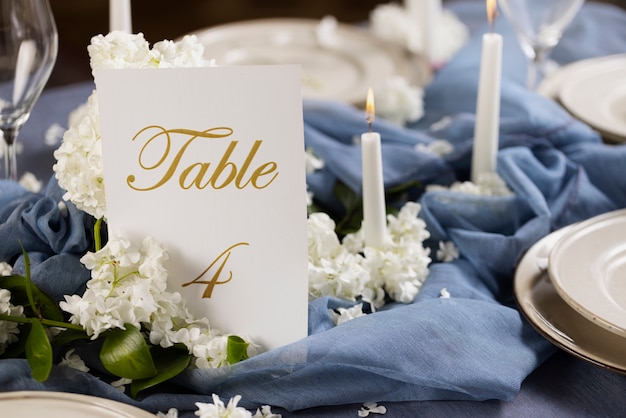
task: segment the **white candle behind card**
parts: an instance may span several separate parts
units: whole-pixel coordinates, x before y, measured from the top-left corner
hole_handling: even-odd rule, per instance
[[[496,0],[487,0],[487,14],[492,27],[492,31],[483,35],[481,60],[476,112],[476,122],[474,134],[474,142],[472,158],[471,178],[475,183],[481,173],[496,173],[497,154],[499,143],[499,132],[502,55],[502,36],[493,32],[493,25],[497,11]]]
[[[109,31],[121,31],[127,33],[132,33],[132,25],[131,2],[130,0],[109,0]]]
[[[363,199],[363,226],[366,246],[377,248],[381,248],[385,245],[386,231],[386,210],[382,164],[381,139],[379,132],[372,132],[371,127],[374,117],[374,102],[372,89],[370,88],[367,95],[367,103],[366,107],[367,121],[370,128],[370,131],[361,135],[362,155],[362,177]]]

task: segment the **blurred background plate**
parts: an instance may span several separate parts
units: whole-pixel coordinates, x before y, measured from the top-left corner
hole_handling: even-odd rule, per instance
[[[303,98],[335,100],[359,105],[364,102],[368,87],[378,88],[395,75],[403,76],[416,85],[425,85],[429,76],[428,66],[424,60],[405,51],[401,48],[378,39],[365,29],[331,20],[277,18],[253,20],[231,23],[193,32],[204,46],[206,59],[215,59],[218,65],[245,65],[300,64],[302,69]]]

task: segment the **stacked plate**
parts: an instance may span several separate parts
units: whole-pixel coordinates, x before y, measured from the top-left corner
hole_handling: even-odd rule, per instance
[[[515,293],[520,309],[537,330],[556,345],[583,359],[618,372],[626,373],[626,282],[626,210],[619,210],[601,215],[554,232],[538,242],[527,252],[518,265],[515,277]]]
[[[605,139],[612,142],[626,142],[626,53],[578,61],[572,64],[566,65],[544,80],[537,91],[557,100],[573,115],[600,132]]]

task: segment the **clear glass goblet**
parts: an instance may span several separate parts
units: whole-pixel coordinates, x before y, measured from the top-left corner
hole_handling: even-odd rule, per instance
[[[34,104],[40,95],[48,79],[56,61],[58,42],[57,30],[48,0],[0,0],[0,129],[4,142],[4,177],[17,181],[16,146],[17,136],[20,129],[29,117]]]
[[[527,86],[531,89],[535,89],[539,79],[543,76],[544,64],[551,51],[559,42],[565,29],[571,22],[583,4],[585,0],[499,0],[500,7],[518,35],[521,47],[529,60],[529,65],[527,81]]]

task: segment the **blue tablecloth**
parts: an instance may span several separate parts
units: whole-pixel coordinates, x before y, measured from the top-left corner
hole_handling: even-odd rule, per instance
[[[376,401],[384,403],[412,401],[514,399],[524,380],[557,350],[537,333],[516,308],[512,291],[512,279],[516,263],[527,248],[555,228],[611,210],[626,207],[626,177],[621,175],[626,163],[626,146],[605,146],[597,133],[570,116],[554,102],[524,88],[526,62],[509,25],[501,18],[495,28],[505,39],[498,172],[516,194],[504,197],[486,197],[447,192],[416,192],[433,242],[453,240],[462,256],[451,263],[432,263],[430,276],[413,304],[389,304],[384,310],[334,327],[327,308],[346,305],[345,301],[323,298],[310,303],[310,336],[301,341],[221,370],[190,370],[167,385],[135,401],[115,390],[104,380],[64,367],[55,367],[47,383],[32,381],[28,366],[24,360],[0,360],[0,390],[46,389],[92,394],[126,402],[157,412],[174,407],[191,415],[195,401],[209,402],[211,392],[226,398],[242,394],[242,404],[253,407],[264,403],[290,410]],[[407,129],[376,121],[383,138],[384,177],[389,187],[413,180],[426,184],[444,184],[467,179],[470,164],[479,63],[481,33],[487,29],[484,19],[484,1],[466,1],[447,4],[473,31],[469,44],[437,74],[425,93],[426,118]],[[5,182],[0,187],[0,258],[9,259],[19,254],[19,248],[8,244],[17,235],[37,255],[35,280],[56,297],[80,288],[82,279],[76,260],[86,244],[91,220],[74,210],[64,222],[55,208],[60,192],[51,181],[45,196],[26,193]],[[306,101],[305,106],[305,141],[327,162],[324,169],[309,176],[308,184],[322,204],[340,211],[331,189],[337,179],[360,192],[360,149],[352,144],[352,137],[363,130],[363,111],[337,103]],[[552,56],[561,63],[626,51],[626,14],[614,7],[587,3]],[[53,162],[51,148],[42,143],[43,131],[53,123],[65,123],[68,112],[86,98],[92,86],[82,85],[49,92],[40,100],[21,136],[26,145],[21,166],[47,179]],[[442,137],[454,144],[455,151],[443,157],[417,150],[414,145],[427,143]],[[408,410],[434,413],[437,403],[406,403],[389,410],[389,416],[401,416]],[[310,416],[356,415],[353,405],[334,410],[314,409]],[[442,403],[441,414],[464,411],[473,403]],[[68,268],[76,269],[76,281],[58,280],[57,273]],[[430,123],[450,115],[451,120],[442,130],[430,131]],[[60,239],[49,226],[59,223],[65,228]],[[494,412],[493,403],[481,402],[482,413]],[[449,289],[451,299],[440,299],[441,288]],[[626,386],[621,376],[607,378]]]

